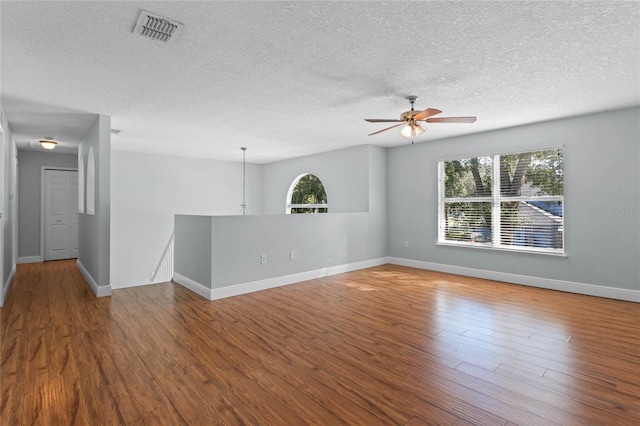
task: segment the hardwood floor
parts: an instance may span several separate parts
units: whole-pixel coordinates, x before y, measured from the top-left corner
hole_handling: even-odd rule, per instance
[[[338,424],[395,425],[637,425],[640,421],[640,304],[543,290],[388,265],[211,302],[175,284],[167,283],[113,291],[113,297],[96,299],[71,260],[20,265],[1,315],[0,425],[50,424],[55,425],[178,425],[334,425]]]

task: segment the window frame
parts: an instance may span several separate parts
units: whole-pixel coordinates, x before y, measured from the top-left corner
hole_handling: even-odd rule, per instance
[[[320,178],[316,174],[308,172],[310,173],[304,173],[296,177],[293,181],[288,191],[286,201],[285,214],[305,214],[303,213],[292,213],[291,210],[297,208],[311,208],[326,209],[326,212],[306,213],[307,214],[324,214],[329,212],[328,202],[319,204],[292,204],[291,201],[293,194],[294,190],[302,178],[309,175],[315,176],[320,182],[324,189],[326,195],[326,187]],[[327,202],[328,200],[328,194],[327,196]]]
[[[559,149],[562,153],[564,172],[564,145],[547,147],[540,147],[509,152],[460,156],[437,160],[438,176],[438,183],[437,224],[438,228],[437,245],[463,247],[478,249],[503,251],[520,253],[537,254],[566,257],[566,250],[565,231],[566,225],[564,219],[566,215],[564,189],[563,195],[517,196],[502,196],[500,189],[500,156]],[[554,248],[521,246],[502,244],[501,239],[501,202],[518,202],[541,201],[561,201],[563,210],[562,219],[560,227],[562,231],[562,248]],[[446,230],[445,203],[474,203],[476,202],[491,203],[492,220],[491,227],[492,242],[486,243],[446,240]],[[445,162],[481,157],[492,157],[491,195],[483,197],[445,197]]]

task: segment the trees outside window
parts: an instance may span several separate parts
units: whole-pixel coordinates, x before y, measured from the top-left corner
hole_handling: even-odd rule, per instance
[[[563,153],[562,148],[528,152],[465,158],[439,162],[439,242],[506,249],[540,251],[560,254],[564,253],[564,228],[563,207],[564,203],[563,174]]]
[[[325,189],[322,183],[318,177],[312,174],[305,174],[298,177],[291,185],[287,199],[287,206],[286,211],[288,214],[311,213],[328,213],[327,197]]]

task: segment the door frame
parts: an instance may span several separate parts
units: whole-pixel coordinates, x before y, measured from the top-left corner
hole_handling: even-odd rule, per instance
[[[44,262],[44,253],[45,247],[44,243],[45,235],[45,202],[46,198],[45,178],[45,174],[47,170],[69,171],[78,171],[78,168],[67,167],[49,166],[41,166],[41,198],[40,205],[41,203],[40,216],[40,262]]]

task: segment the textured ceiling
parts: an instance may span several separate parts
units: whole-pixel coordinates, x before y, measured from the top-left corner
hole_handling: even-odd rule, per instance
[[[508,1],[404,2],[93,2],[1,2],[1,99],[19,147],[49,134],[69,146],[79,143],[97,113],[112,116],[112,127],[123,131],[112,137],[112,149],[241,161],[240,146],[247,146],[247,161],[261,163],[363,144],[394,146],[411,143],[395,129],[372,137],[366,135],[386,126],[364,122],[363,118],[396,118],[408,108],[407,95],[418,95],[417,110],[431,107],[443,110],[442,116],[479,116],[475,124],[431,124],[416,143],[447,137],[640,104],[640,3],[613,1],[569,2]],[[174,42],[166,44],[131,34],[141,8],[186,25]]]

